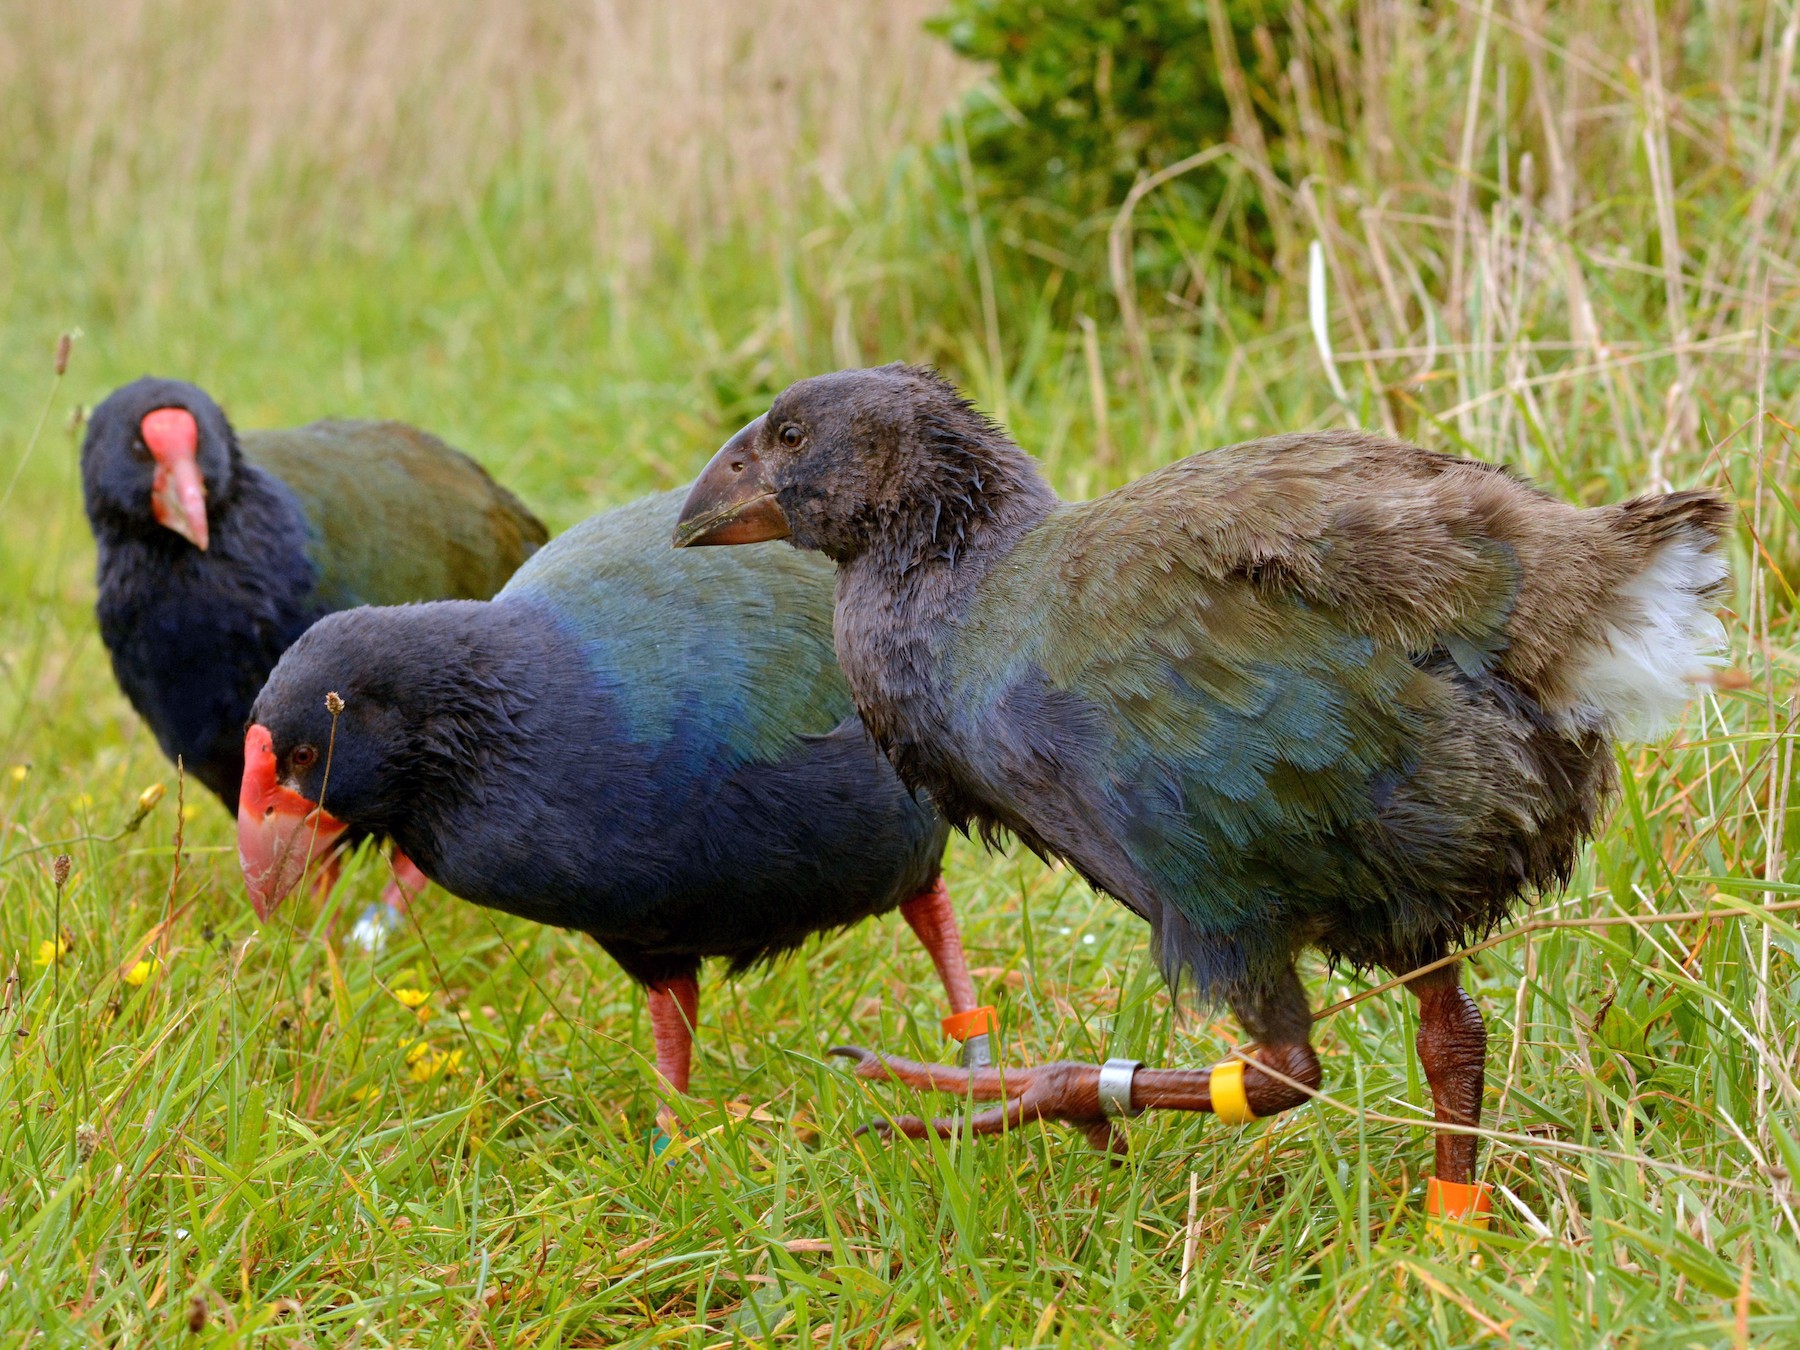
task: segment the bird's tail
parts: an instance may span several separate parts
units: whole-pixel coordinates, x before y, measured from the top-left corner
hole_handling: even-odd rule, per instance
[[[1599,639],[1574,656],[1575,673],[1570,686],[1585,721],[1599,723],[1617,738],[1648,738],[1677,717],[1692,694],[1694,682],[1722,660],[1727,636],[1714,610],[1730,579],[1722,544],[1733,515],[1730,505],[1716,492],[1693,490],[1637,498],[1606,510],[1614,536],[1641,559],[1641,567],[1601,602],[1606,618]]]

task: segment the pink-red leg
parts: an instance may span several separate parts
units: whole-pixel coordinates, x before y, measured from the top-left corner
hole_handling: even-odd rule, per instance
[[[963,1061],[969,1067],[981,1067],[992,1063],[991,1038],[995,1023],[995,1010],[991,1007],[978,1007],[956,916],[943,878],[939,875],[929,888],[901,904],[901,913],[931,957],[948,996],[952,1015],[942,1021],[943,1032],[963,1043]]]
[[[689,974],[658,982],[648,988],[648,998],[658,1073],[665,1085],[675,1093],[686,1095],[689,1087],[694,1029],[697,1025],[698,987],[696,976]],[[658,1127],[666,1137],[675,1138],[679,1129],[679,1122],[667,1101],[657,1111]]]
[[[685,1095],[688,1091],[691,1067],[693,1031],[697,1024],[698,986],[695,975],[683,975],[651,985],[647,993],[659,1076],[674,1091]]]
[[[947,993],[952,1013],[966,1013],[976,1008],[976,996],[962,944],[958,923],[944,880],[940,875],[931,887],[901,904],[900,912],[930,956]]]

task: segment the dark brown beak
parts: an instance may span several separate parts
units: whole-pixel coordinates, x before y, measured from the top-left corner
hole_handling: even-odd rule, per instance
[[[789,523],[777,502],[764,465],[754,448],[765,419],[759,417],[731,438],[713,458],[691,488],[681,512],[673,538],[674,547],[744,544],[786,538],[790,532]]]

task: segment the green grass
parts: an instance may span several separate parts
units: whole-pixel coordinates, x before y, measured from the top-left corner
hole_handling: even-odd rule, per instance
[[[1267,265],[1231,261],[1151,194],[1131,222],[1188,250],[1172,274],[1137,276],[1138,347],[1105,278],[1062,275],[1042,261],[1058,242],[972,229],[966,190],[924,138],[952,77],[933,75],[925,114],[845,147],[830,139],[856,109],[894,95],[882,72],[936,70],[926,46],[793,52],[776,0],[734,68],[795,76],[736,120],[681,112],[718,91],[642,68],[665,145],[691,137],[702,172],[592,157],[575,119],[583,68],[542,36],[412,9],[421,66],[346,73],[269,28],[269,71],[218,73],[214,47],[259,51],[206,0],[170,0],[134,29],[11,11],[0,40],[0,183],[0,1145],[0,1338],[9,1344],[550,1345],[1778,1345],[1800,1336],[1797,916],[1760,907],[1800,897],[1791,818],[1799,534],[1792,427],[1800,423],[1793,4],[1703,5],[1663,18],[1659,46],[1611,4],[1465,6],[1439,20],[1396,2],[1363,5],[1357,50],[1327,47],[1320,17],[1301,80],[1262,93],[1310,178],[1271,187],[1246,154],[1216,164],[1298,243]],[[936,1058],[940,991],[897,921],[868,924],[735,984],[707,981],[686,1142],[656,1158],[644,1000],[590,942],[429,894],[410,931],[376,959],[342,946],[305,902],[259,931],[242,894],[227,813],[193,794],[178,812],[175,777],[115,689],[92,626],[92,548],[79,507],[73,415],[146,369],[198,379],[247,427],[359,412],[415,419],[477,454],[557,525],[686,477],[777,388],[817,369],[897,357],[938,361],[1005,417],[1069,496],[1093,493],[1182,454],[1262,431],[1357,422],[1518,465],[1568,497],[1599,503],[1663,481],[1719,484],[1739,501],[1731,688],[1702,692],[1677,734],[1624,752],[1626,794],[1554,914],[1597,917],[1714,911],[1711,920],[1538,931],[1488,948],[1471,978],[1491,1028],[1484,1171],[1502,1190],[1494,1231],[1470,1242],[1429,1235],[1418,1212],[1431,1139],[1405,995],[1373,997],[1320,1026],[1329,1101],[1241,1131],[1198,1117],[1144,1117],[1117,1168],[1062,1131],[902,1148],[853,1135],[859,1121],[929,1104],[851,1081],[823,1052],[846,1039]],[[957,843],[948,870],[982,982],[1002,1005],[1006,1062],[1115,1054],[1199,1066],[1229,1044],[1230,1023],[1174,1005],[1147,963],[1143,926],[1060,870]],[[343,124],[294,132],[257,95],[312,78]],[[1335,392],[1309,315],[1308,242],[1321,242]],[[338,932],[383,881],[366,863],[338,891]],[[1309,964],[1319,1005],[1367,986]],[[401,111],[386,121],[356,100],[379,76]],[[781,115],[800,129],[772,150],[746,138]],[[66,378],[50,369],[58,332],[80,329]],[[542,0],[536,20],[580,30],[582,15]],[[354,28],[350,7],[321,6],[324,31]],[[36,962],[60,926],[72,944],[59,964]],[[169,789],[131,834],[141,789]],[[431,991],[418,1017],[392,991]]]

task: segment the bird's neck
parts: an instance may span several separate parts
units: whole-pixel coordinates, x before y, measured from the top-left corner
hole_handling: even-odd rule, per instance
[[[911,471],[898,481],[895,499],[882,505],[867,524],[864,548],[853,558],[838,560],[845,570],[885,579],[893,589],[919,595],[959,589],[979,576],[1054,508],[1058,499],[1029,456],[997,429],[980,434],[948,429],[928,441]]]
[[[862,718],[908,784],[940,793],[947,787],[929,762],[929,750],[948,711],[938,663],[972,593],[991,569],[1056,506],[1058,500],[1032,460],[1001,434],[965,439],[933,456],[931,471],[909,486],[906,508],[855,558],[840,562],[835,619],[836,651]]]

